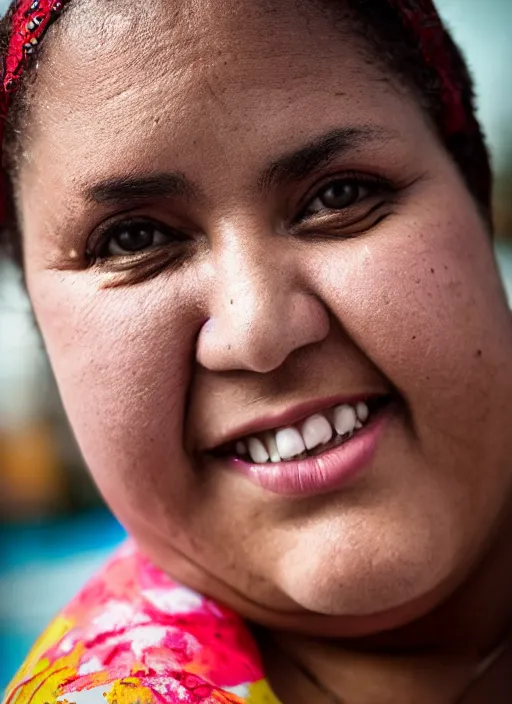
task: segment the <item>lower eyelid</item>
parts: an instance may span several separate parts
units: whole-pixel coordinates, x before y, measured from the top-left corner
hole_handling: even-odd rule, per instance
[[[380,199],[356,216],[355,214],[350,215],[341,211],[332,211],[320,212],[295,223],[292,227],[289,233],[295,236],[314,234],[315,238],[322,235],[322,231],[328,232],[331,229],[340,235],[354,227],[358,227],[364,223],[364,230],[373,228],[379,222],[390,214],[392,201],[384,199]]]
[[[317,201],[321,200],[317,197],[310,203],[304,212],[305,214],[318,212],[322,210],[330,210],[324,206],[323,206],[316,211],[313,211],[312,208],[316,201]]]

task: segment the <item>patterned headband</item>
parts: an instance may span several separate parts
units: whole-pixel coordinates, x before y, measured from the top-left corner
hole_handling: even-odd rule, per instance
[[[427,65],[435,70],[439,78],[442,92],[443,114],[441,118],[441,128],[446,140],[455,134],[467,132],[471,129],[472,117],[463,106],[462,89],[457,80],[447,42],[447,35],[432,0],[386,0],[399,14],[405,27],[416,39],[424,60]],[[3,140],[5,121],[11,98],[19,83],[24,69],[49,25],[59,16],[67,0],[15,0],[11,7],[11,30],[8,48],[0,66],[1,73],[0,84],[0,146]],[[0,184],[0,222],[4,221],[5,189]]]

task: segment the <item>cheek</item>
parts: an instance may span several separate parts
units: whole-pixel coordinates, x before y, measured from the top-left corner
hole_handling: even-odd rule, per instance
[[[29,277],[30,293],[67,413],[85,459],[106,498],[115,510],[145,506],[149,500],[158,513],[159,497],[166,497],[160,508],[163,514],[178,513],[192,476],[187,469],[182,443],[185,400],[190,372],[190,356],[195,337],[194,321],[185,319],[178,294],[158,285],[156,280],[137,287],[99,289],[88,274],[43,272]],[[169,457],[174,461],[169,472]]]
[[[490,245],[472,208],[461,200],[460,215],[441,220],[438,215],[444,208],[435,208],[431,217],[423,213],[403,224],[398,217],[384,224],[364,242],[355,240],[336,245],[338,254],[329,253],[311,273],[322,290],[321,294],[352,339],[388,378],[405,400],[417,448],[436,482],[446,490],[451,482],[475,499],[484,484],[491,490],[480,498],[495,503],[510,473],[508,466],[512,445],[509,428],[512,422],[512,347],[511,320],[495,268]],[[453,213],[453,205],[447,204],[444,212]]]

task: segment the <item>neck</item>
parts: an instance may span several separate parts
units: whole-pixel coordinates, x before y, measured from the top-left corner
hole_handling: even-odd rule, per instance
[[[483,558],[466,580],[450,597],[428,614],[400,628],[369,637],[349,640],[322,639],[289,633],[275,633],[272,637],[274,645],[290,659],[291,663],[318,685],[318,692],[324,692],[325,700],[319,695],[315,701],[335,702],[334,694],[348,704],[385,704],[384,692],[393,692],[393,703],[397,704],[414,700],[416,704],[457,701],[468,688],[485,658],[502,644],[512,630],[512,512]],[[262,650],[269,652],[267,643]]]

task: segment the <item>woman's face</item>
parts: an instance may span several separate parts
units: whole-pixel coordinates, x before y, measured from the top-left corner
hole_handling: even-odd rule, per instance
[[[512,476],[512,325],[485,228],[459,174],[415,100],[324,12],[286,0],[274,4],[219,0],[199,4],[158,2],[138,14],[127,4],[118,14],[97,0],[64,18],[41,61],[18,187],[29,291],[68,413],[86,462],[111,507],[147,552],[172,575],[268,623],[318,623],[312,614],[335,614],[338,633],[367,632],[417,613],[463,576],[481,552],[507,502]],[[370,399],[383,407],[342,447],[317,451],[317,458],[256,466],[235,441],[292,424],[306,434],[302,421],[316,412],[333,422],[335,406]],[[326,426],[321,420],[308,423],[313,436]]]

